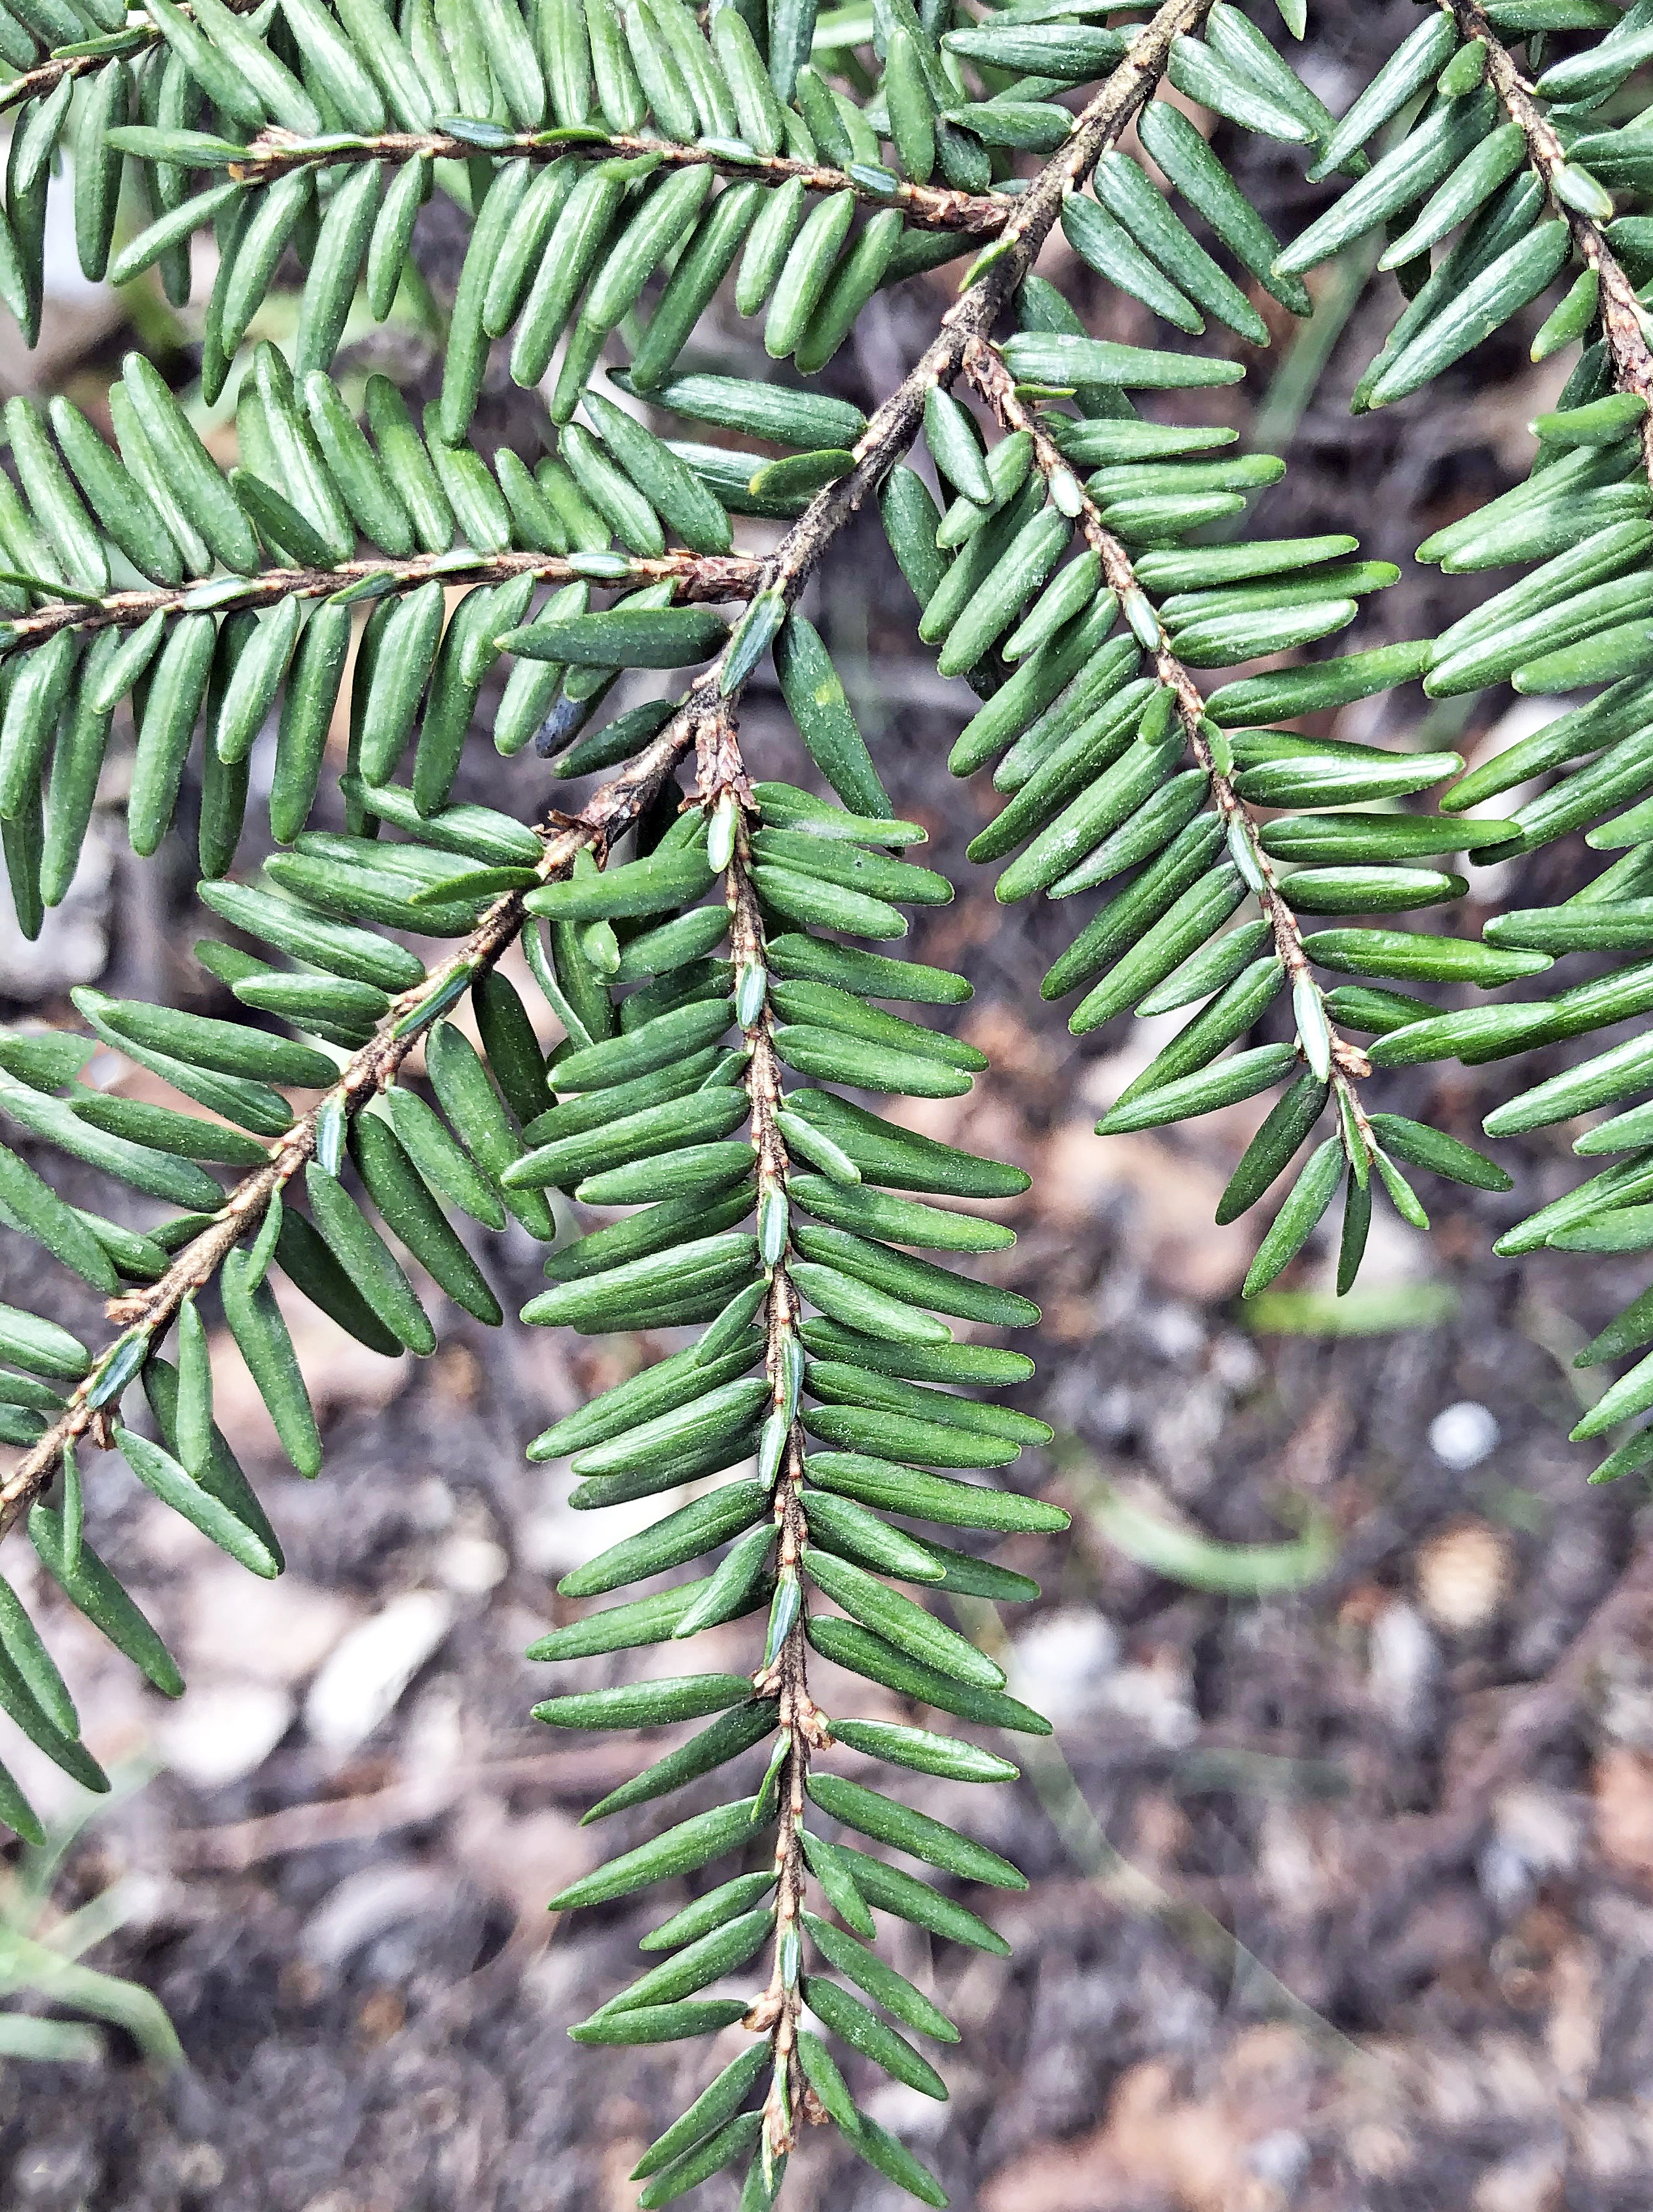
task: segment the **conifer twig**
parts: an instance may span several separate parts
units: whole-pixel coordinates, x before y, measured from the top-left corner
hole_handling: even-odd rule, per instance
[[[1523,131],[1529,164],[1544,185],[1554,213],[1567,223],[1577,253],[1599,280],[1602,331],[1613,363],[1615,388],[1640,398],[1648,408],[1639,428],[1645,469],[1653,481],[1653,344],[1650,343],[1648,319],[1630,277],[1604,235],[1602,226],[1558,187],[1569,164],[1560,136],[1491,23],[1480,0],[1438,0],[1465,40],[1479,40],[1486,53],[1486,77],[1508,116]]]
[[[1257,819],[1215,756],[1202,696],[1193,677],[1176,653],[1162,621],[1139,580],[1127,545],[1105,526],[1099,510],[1034,415],[1021,404],[1003,359],[990,346],[977,340],[966,349],[965,373],[1007,432],[1024,431],[1032,439],[1035,465],[1047,481],[1061,483],[1088,545],[1098,556],[1104,581],[1117,599],[1131,628],[1150,657],[1156,678],[1175,698],[1177,715],[1194,757],[1208,778],[1212,800],[1227,831],[1229,848],[1255,890],[1294,997],[1304,986],[1318,998],[1329,1042],[1330,1079],[1372,1153],[1377,1148],[1354,1085],[1373,1071],[1367,1054],[1339,1034],[1324,1009],[1324,996],[1305,950],[1299,917],[1283,896],[1273,860],[1262,846]]]
[[[917,435],[929,389],[954,380],[971,343],[986,338],[1057,221],[1063,201],[1153,94],[1176,39],[1198,28],[1214,0],[1166,0],[1078,118],[1069,139],[1033,179],[918,362],[872,415],[856,447],[852,470],[819,491],[760,570],[761,587],[790,608],[829,545]],[[100,1383],[134,1336],[151,1340],[263,1216],[271,1197],[314,1153],[320,1103],[285,1133],[269,1166],[255,1171],[231,1193],[212,1224],[186,1247],[160,1281],[119,1304],[124,1334],[95,1363],[57,1419],[0,1484],[0,1538],[49,1486],[66,1446],[95,1431]],[[725,698],[722,655],[693,684],[678,710],[642,754],[599,792],[573,822],[548,818],[539,875],[546,882],[570,869],[576,852],[589,846],[601,855],[639,818]],[[496,901],[463,945],[393,1008],[325,1097],[342,1098],[347,1114],[358,1110],[394,1079],[420,1030],[409,1016],[468,966],[478,975],[493,966],[520,933],[525,918],[518,892]]]

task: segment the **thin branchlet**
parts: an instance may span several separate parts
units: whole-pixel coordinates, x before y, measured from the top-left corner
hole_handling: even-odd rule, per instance
[[[765,1364],[772,1417],[787,1421],[773,1490],[778,1587],[799,1587],[796,1613],[754,1679],[758,1693],[774,1698],[784,1744],[778,1776],[775,1931],[772,1978],[744,2023],[770,2039],[775,2063],[765,2114],[766,2154],[772,2160],[790,2152],[807,2091],[796,2059],[796,2034],[802,2000],[796,1968],[807,1878],[802,1837],[810,1753],[827,1741],[825,1723],[809,1693],[801,1558],[807,1534],[802,1497],[806,1444],[795,1401],[802,1303],[788,1265],[792,1248],[789,1234],[769,1267],[764,1313]],[[757,813],[739,747],[734,714],[725,702],[702,726],[698,798],[711,816],[721,807],[734,808],[733,847],[724,883],[730,908],[731,964],[737,981],[757,972],[766,978],[762,1000],[742,1022],[751,1139],[756,1160],[760,1206],[784,1204],[791,1165],[778,1117],[783,1098],[782,1066],[774,1042],[765,928],[753,872],[752,834]]]
[[[1576,252],[1600,281],[1599,311],[1616,390],[1641,398],[1647,408],[1639,429],[1644,468],[1653,482],[1653,344],[1650,343],[1648,316],[1625,269],[1605,237],[1602,225],[1556,190],[1559,175],[1567,166],[1567,155],[1558,131],[1491,23],[1480,0],[1438,0],[1465,40],[1477,40],[1485,50],[1486,78],[1509,117],[1523,132],[1530,166],[1544,185],[1553,212],[1568,224]]]
[[[792,605],[827,544],[917,435],[928,390],[988,349],[983,339],[1057,221],[1063,195],[1090,169],[1153,90],[1172,39],[1201,21],[1211,0],[1172,0],[1139,38],[1132,54],[1081,117],[1068,149],[1048,166],[1019,208],[992,262],[945,319],[942,331],[903,383],[873,416],[856,450],[854,470],[820,492],[780,547],[765,584]],[[754,1681],[761,1694],[774,1697],[784,1743],[778,1776],[776,1928],[771,1980],[745,2023],[770,2037],[775,2062],[764,2112],[764,2162],[770,2167],[792,2148],[798,2116],[816,2111],[796,2056],[802,1997],[796,1970],[807,1877],[802,1840],[810,1753],[829,1740],[826,1726],[808,1689],[805,1608],[801,1589],[796,1614]],[[675,722],[699,756],[698,800],[710,811],[729,802],[737,810],[726,882],[734,973],[766,968],[762,919],[751,867],[752,795],[736,734],[737,685],[725,696],[716,668],[699,682]],[[778,1116],[783,1089],[767,993],[744,1027],[752,1139],[760,1188],[784,1201],[790,1163]],[[779,1585],[798,1581],[806,1529],[802,1498],[806,1440],[794,1407],[776,1475],[774,1510]],[[771,1266],[764,1314],[766,1375],[774,1409],[789,1402],[787,1339],[795,1340],[802,1304],[787,1267],[789,1239]]]
[[[791,605],[827,544],[871,495],[919,433],[926,398],[933,386],[950,385],[960,371],[967,344],[990,337],[1001,312],[1030,270],[1060,215],[1063,201],[1132,121],[1165,70],[1173,40],[1199,27],[1214,0],[1170,0],[1137,33],[1130,51],[1077,118],[1071,136],[1015,202],[1006,226],[965,278],[966,288],[943,318],[941,329],[914,368],[871,416],[854,450],[854,467],[818,494],[784,540],[766,582]]]
[[[106,49],[88,53],[56,54],[10,79],[0,89],[0,112],[48,95],[66,78],[73,79],[98,71],[117,57]],[[127,42],[121,50],[126,59],[136,60],[163,46],[164,36],[157,22],[130,21],[125,32],[112,34]],[[263,0],[223,0],[232,13],[255,14]],[[188,17],[195,15],[191,0],[176,0],[180,13]]]
[[[1304,985],[1318,997],[1330,1044],[1330,1080],[1371,1157],[1378,1148],[1355,1085],[1372,1071],[1368,1055],[1338,1033],[1325,1006],[1324,996],[1305,949],[1299,918],[1281,893],[1277,871],[1261,839],[1261,823],[1214,755],[1202,696],[1190,672],[1177,655],[1156,609],[1138,577],[1127,545],[1105,524],[1100,512],[1032,411],[1023,406],[1004,361],[990,346],[975,341],[966,349],[963,372],[1007,432],[1026,432],[1032,441],[1035,465],[1049,483],[1058,486],[1088,545],[1098,556],[1105,583],[1137,623],[1149,629],[1153,642],[1142,638],[1158,680],[1174,697],[1176,714],[1194,757],[1209,780],[1211,799],[1226,830],[1231,854],[1238,847],[1293,994]]]
[[[887,184],[828,164],[781,155],[738,154],[644,134],[601,133],[594,129],[590,136],[573,142],[533,133],[488,135],[489,156],[546,164],[564,161],[596,161],[646,157],[663,168],[703,168],[729,178],[776,187],[796,180],[819,195],[849,193],[869,206],[896,209],[913,228],[989,239],[1004,229],[1018,202],[1008,195],[972,192],[890,179]],[[378,161],[401,163],[417,159],[464,160],[478,151],[475,140],[439,130],[329,137],[322,147],[277,126],[269,126],[248,144],[245,157],[227,165],[227,173],[239,182],[263,183],[300,168]]]
[[[54,599],[0,624],[0,647],[9,651],[39,646],[60,631],[135,628],[157,614],[170,617],[208,605],[215,614],[257,611],[291,599],[326,598],[357,586],[362,599],[412,588],[434,577],[453,589],[501,583],[528,574],[550,586],[584,580],[629,589],[669,581],[680,603],[747,599],[755,588],[763,563],[754,556],[669,552],[656,556],[602,555],[552,556],[527,550],[497,553],[426,554],[402,559],[376,555],[348,560],[327,568],[279,564],[244,579],[221,576],[171,587],[124,591],[97,598]]]
[[[254,1170],[234,1188],[210,1224],[188,1243],[160,1280],[111,1304],[110,1317],[122,1325],[122,1337],[96,1361],[61,1413],[0,1483],[0,1538],[47,1488],[67,1447],[86,1437],[102,1442],[98,1385],[112,1352],[136,1336],[153,1344],[186,1300],[210,1281],[238,1241],[257,1229],[273,1200],[315,1155],[323,1115],[335,1101],[349,1120],[390,1086],[429,1026],[421,1012],[431,1008],[430,1020],[451,1001],[461,978],[466,986],[491,970],[520,935],[528,918],[520,891],[494,901],[469,937],[419,983],[396,999],[371,1039],[348,1063],[336,1083],[272,1145],[269,1165]],[[602,788],[577,817],[548,817],[540,826],[543,851],[536,873],[545,883],[566,875],[581,849],[599,858],[648,811],[693,737],[686,715],[679,714],[633,763]]]

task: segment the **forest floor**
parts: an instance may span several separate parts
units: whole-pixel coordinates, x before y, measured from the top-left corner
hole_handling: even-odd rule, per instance
[[[874,525],[858,526],[811,594],[899,811],[922,820],[961,896],[915,931],[915,954],[961,966],[977,987],[960,1024],[994,1062],[970,1099],[923,1109],[922,1127],[1030,1170],[1001,1275],[1044,1307],[1025,1403],[1059,1431],[1025,1479],[1075,1513],[1073,1536],[1002,1551],[1045,1583],[1038,1605],[969,1625],[1004,1643],[1016,1688],[1057,1723],[1012,1789],[915,1790],[1026,1869],[1031,1891],[997,1905],[1011,1959],[895,1944],[963,2028],[944,2107],[887,2084],[869,2103],[932,2160],[962,2212],[1620,2212],[1647,2206],[1653,2154],[1653,1537],[1643,1488],[1586,1489],[1592,1453],[1564,1439],[1599,1380],[1571,1356],[1641,1285],[1635,1261],[1495,1260],[1493,1237],[1577,1175],[1564,1130],[1505,1151],[1519,1187],[1499,1198],[1430,1182],[1427,1235],[1387,1218],[1358,1292],[1339,1309],[1317,1246],[1256,1311],[1237,1299],[1257,1226],[1212,1227],[1213,1206],[1259,1115],[1238,1108],[1171,1133],[1097,1139],[1094,1120],[1161,1043],[1167,1023],[1127,1019],[1077,1042],[1037,986],[1072,916],[1001,907],[962,849],[995,802],[943,766],[971,698],[915,654],[904,589]],[[644,1357],[638,1344],[477,1326],[451,1310],[433,1360],[383,1362],[296,1300],[291,1318],[327,1426],[328,1468],[313,1486],[290,1475],[233,1356],[221,1363],[220,1415],[282,1534],[288,1573],[255,1583],[108,1464],[90,1485],[90,1531],[167,1632],[191,1687],[170,1708],[33,1582],[24,1545],[5,1566],[40,1612],[119,1791],[69,1847],[56,1896],[64,1911],[118,1882],[121,1924],[93,1962],[147,1984],[175,2021],[189,2067],[159,2084],[117,2036],[99,2063],[0,2066],[0,2202],[40,2212],[621,2212],[634,2157],[704,2078],[702,2047],[598,2056],[563,2031],[633,1971],[647,1908],[552,1920],[546,1897],[648,1824],[582,1830],[581,1808],[639,1762],[634,1740],[555,1741],[527,1717],[548,1679],[520,1655],[560,1611],[552,1586],[592,1541],[525,1439]],[[1415,401],[1352,423],[1347,393],[1396,307],[1392,281],[1333,267],[1319,323],[1247,358],[1248,386],[1189,397],[1293,465],[1257,514],[1275,534],[1365,525],[1364,551],[1403,564],[1354,641],[1416,635],[1450,617],[1450,587],[1408,558],[1426,532],[1518,476],[1565,363],[1532,369],[1517,329]],[[8,1016],[61,1021],[75,981],[206,1006],[187,856],[141,868],[123,854],[118,767],[82,884],[36,948],[0,939]],[[80,286],[66,240],[39,356],[0,349],[0,380],[98,402],[131,331],[122,302]],[[881,298],[828,381],[865,400],[915,359],[947,294],[946,272]],[[1508,741],[1529,708],[1490,695],[1454,720],[1412,695],[1340,718],[1337,735],[1476,750]],[[1538,1071],[1447,1066],[1383,1079],[1383,1102],[1474,1139],[1482,1114]],[[787,2200],[800,2211],[892,2212],[897,2194],[823,2130],[795,2160]],[[1410,7],[1329,10],[1305,72],[1335,109]],[[479,730],[459,795],[531,814],[553,790],[542,763],[499,760]],[[1474,889],[1466,933],[1491,902],[1536,904],[1585,866],[1570,845]],[[1282,154],[1250,153],[1247,185],[1283,231],[1316,203]],[[800,773],[778,696],[758,684],[746,724],[750,756],[770,773]],[[432,340],[400,329],[345,357],[431,386]],[[1129,303],[1102,303],[1063,248],[1049,270],[1091,301],[1099,333],[1165,342]],[[481,427],[533,453],[532,415],[500,376]],[[496,1246],[493,1276],[510,1310],[540,1281],[536,1247]],[[18,1771],[65,1822],[87,1812],[82,1794],[21,1757]],[[186,383],[188,331],[150,313],[143,337]],[[0,1298],[21,1292],[35,1263],[8,1240]],[[733,311],[705,350],[743,363]],[[1166,1528],[1183,1535],[1181,1580],[1157,1571]],[[61,1317],[97,1330],[95,1301],[64,1296]],[[736,1626],[708,1663],[751,1664]]]

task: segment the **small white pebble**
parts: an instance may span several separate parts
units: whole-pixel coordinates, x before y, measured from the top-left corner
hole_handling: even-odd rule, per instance
[[[501,1583],[509,1570],[509,1559],[504,1548],[489,1538],[475,1533],[460,1532],[445,1540],[436,1559],[436,1572],[446,1588],[461,1595],[482,1595]]]
[[[413,1589],[398,1595],[348,1632],[333,1651],[311,1686],[305,1702],[305,1723],[313,1743],[336,1760],[348,1757],[395,1708],[409,1683],[445,1639],[453,1620],[453,1600],[444,1592]]]
[[[1304,2136],[1294,2130],[1279,2129],[1253,2142],[1246,2155],[1246,2162],[1258,2176],[1282,2189],[1293,2189],[1311,2159],[1310,2147]]]
[[[1148,1310],[1142,1316],[1143,1332],[1154,1352],[1166,1361],[1181,1361],[1190,1358],[1204,1346],[1205,1331],[1197,1315],[1190,1307],[1177,1301]]]
[[[1496,1448],[1501,1434],[1498,1420],[1487,1407],[1475,1401],[1456,1401],[1441,1411],[1430,1425],[1427,1438],[1432,1451],[1445,1466],[1463,1472],[1485,1462]]]
[[[1120,1661],[1120,1640],[1114,1625],[1100,1612],[1064,1607],[1032,1623],[1016,1638],[1014,1648],[1013,1674],[1017,1692],[1058,1725],[1071,1722],[1095,1706],[1105,1692],[1104,1685]]]
[[[1420,1721],[1430,1686],[1439,1667],[1438,1650],[1432,1632],[1420,1613],[1403,1599],[1391,1600],[1372,1622],[1368,1649],[1368,1684],[1375,1703],[1396,1728],[1410,1729]]]
[[[256,1771],[283,1737],[294,1717],[294,1701],[289,1689],[251,1680],[221,1680],[203,1682],[188,1700],[166,1714],[158,1730],[160,1750],[167,1765],[199,1790],[224,1787]]]

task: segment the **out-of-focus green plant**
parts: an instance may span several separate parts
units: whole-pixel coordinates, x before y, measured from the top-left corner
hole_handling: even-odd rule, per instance
[[[123,2029],[137,2045],[152,2070],[163,2075],[181,2063],[182,2052],[170,2019],[156,1998],[142,1985],[83,1964],[85,1956],[131,1919],[137,1900],[130,1881],[119,1879],[72,1911],[60,1911],[53,1903],[53,1888],[70,1849],[89,1820],[109,1809],[105,1802],[49,1827],[41,1844],[24,1845],[15,1861],[0,1866],[0,2064],[8,2059],[94,2062],[106,2048],[98,2021]],[[139,1785],[143,1776],[112,1777],[118,1796]],[[52,2008],[50,2013],[27,2008],[40,2002]]]

